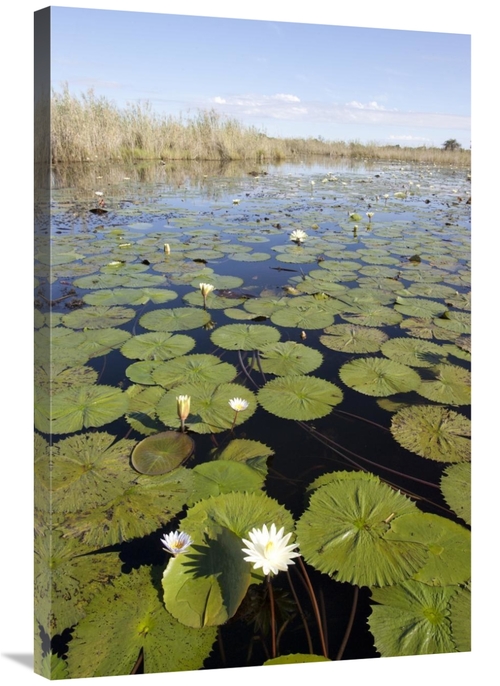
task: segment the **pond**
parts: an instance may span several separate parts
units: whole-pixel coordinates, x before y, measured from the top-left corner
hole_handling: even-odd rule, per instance
[[[196,163],[90,164],[53,169],[49,225],[39,225],[35,264],[35,475],[35,586],[38,669],[47,675],[78,677],[233,667],[288,661],[352,659],[470,651],[470,173],[458,168],[306,160],[278,165]],[[274,524],[291,538],[282,540],[275,529],[260,560],[275,546],[288,544],[284,565],[268,576],[241,551]],[[178,531],[188,534],[188,550],[168,552],[163,536]]]

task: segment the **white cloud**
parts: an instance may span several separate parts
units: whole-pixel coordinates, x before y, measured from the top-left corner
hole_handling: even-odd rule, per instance
[[[288,94],[277,94],[274,96],[272,96],[274,99],[286,102],[300,102],[300,98],[294,95]]]
[[[359,109],[378,110],[383,110],[387,109],[384,106],[380,105],[375,101],[372,101],[366,104],[361,103],[357,101],[350,101],[352,102],[346,103],[346,107],[351,107]]]
[[[422,137],[410,135],[388,135],[387,140],[411,142],[420,142],[424,143],[426,142],[430,142],[430,139],[426,137]]]
[[[214,98],[214,103],[219,104],[226,104],[226,100],[218,96]]]

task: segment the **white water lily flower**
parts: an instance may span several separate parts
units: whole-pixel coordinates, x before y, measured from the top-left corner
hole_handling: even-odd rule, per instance
[[[185,552],[192,542],[190,535],[182,532],[173,532],[164,535],[161,539],[163,545],[163,549],[175,556]]]
[[[269,530],[265,524],[262,529],[255,528],[249,532],[250,541],[242,539],[244,543],[247,547],[241,550],[249,555],[244,560],[253,563],[253,568],[256,569],[262,568],[264,575],[276,574],[280,571],[286,571],[288,565],[294,564],[293,558],[300,556],[300,553],[293,551],[298,544],[287,545],[291,536],[291,532],[283,536],[284,526],[277,532],[274,522]]]
[[[240,203],[240,199],[233,199],[233,204],[238,204]]]
[[[190,410],[190,404],[191,398],[187,395],[181,395],[176,397],[177,405],[177,411],[179,418],[183,421],[189,416]]]
[[[236,397],[228,401],[230,406],[234,411],[238,412],[246,410],[248,407],[249,403],[245,400],[241,398]]]
[[[305,240],[307,239],[307,233],[301,229],[297,229],[292,232],[289,239],[299,244]]]
[[[200,283],[199,286],[202,295],[205,299],[214,289],[214,285],[206,283]]]
[[[103,192],[97,191],[96,190],[95,195],[100,197],[103,196]]]

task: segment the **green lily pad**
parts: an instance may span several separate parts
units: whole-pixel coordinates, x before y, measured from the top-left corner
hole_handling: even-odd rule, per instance
[[[184,308],[160,309],[151,311],[143,315],[139,320],[139,324],[145,328],[154,331],[170,332],[173,331],[181,331],[198,328],[209,322],[211,318],[209,313],[202,309],[190,307]]]
[[[466,334],[470,334],[471,330],[471,314],[467,312],[447,312],[445,317],[435,318],[433,321],[435,325],[450,332],[456,333],[457,335]]]
[[[410,336],[431,340],[431,339],[442,340],[455,340],[457,334],[453,332],[450,332],[434,323],[432,319],[428,317],[414,317],[403,320],[400,324],[400,328],[405,329]]]
[[[411,368],[391,360],[374,357],[357,359],[346,363],[340,368],[339,373],[341,380],[349,387],[363,394],[379,397],[389,396],[397,393],[413,391],[419,388],[421,381],[420,376]]]
[[[152,377],[155,383],[165,388],[170,388],[182,383],[200,382],[204,382],[216,384],[230,382],[237,376],[237,369],[231,364],[226,362],[222,362],[220,358],[214,355],[202,354],[195,354],[180,357],[160,365],[152,372]]]
[[[447,306],[439,302],[422,298],[404,298],[398,297],[394,306],[397,311],[403,314],[414,317],[429,317],[438,316],[447,311]]]
[[[195,502],[200,500],[200,494],[203,494],[203,498],[236,491],[249,493],[260,492],[264,486],[265,475],[253,468],[242,462],[218,459],[218,460],[203,463],[194,467],[193,471],[199,478],[197,482],[196,498]]]
[[[217,329],[211,334],[211,339],[214,344],[222,348],[229,350],[243,350],[247,351],[259,349],[266,345],[277,342],[280,338],[280,332],[275,328],[267,325],[251,324],[228,324]]]
[[[103,431],[72,436],[59,441],[53,445],[51,453],[51,483],[53,508],[54,512],[73,512],[105,503],[115,497],[134,482],[135,477],[129,466],[130,453],[134,445],[134,441],[122,439],[116,442],[116,437]]]
[[[267,458],[275,454],[273,450],[261,442],[249,439],[233,439],[221,451],[220,449],[215,452],[216,459],[225,460],[230,460],[244,463],[263,474],[267,474]]]
[[[101,306],[126,305],[142,305],[151,302],[159,305],[177,298],[177,294],[173,291],[165,289],[141,288],[143,289],[125,288],[116,288],[111,290],[107,289],[98,290],[97,292],[84,295],[83,298],[84,302],[90,305]]]
[[[433,374],[434,379],[424,379],[416,391],[424,397],[435,402],[452,405],[467,405],[471,403],[471,373],[462,367],[449,364],[439,364],[429,370]]]
[[[153,361],[164,360],[184,355],[190,351],[195,345],[195,340],[188,336],[181,334],[172,334],[165,332],[156,332],[141,334],[130,338],[121,348],[122,353],[126,358]]]
[[[460,463],[458,464],[450,465],[443,473],[440,484],[442,494],[449,507],[462,519],[468,524],[471,525],[471,467],[470,463]]]
[[[325,311],[319,307],[312,304],[311,305],[297,306],[280,309],[271,315],[271,321],[279,326],[294,327],[305,329],[321,329],[333,324],[334,318],[334,314]]]
[[[323,656],[317,655],[296,653],[294,654],[282,655],[276,658],[271,658],[265,661],[262,665],[266,666],[288,664],[295,664],[315,662],[319,662],[330,661],[330,659]]]
[[[283,526],[286,532],[293,532],[293,519],[285,508],[264,494],[251,494],[238,492],[225,494],[203,500],[190,508],[182,524],[182,530],[192,537],[193,543],[188,552],[170,559],[163,577],[164,600],[167,610],[183,624],[194,627],[214,626],[226,622],[237,610],[251,583],[259,583],[264,577],[257,572],[253,572],[251,565],[244,560],[242,538],[247,538],[250,530],[274,523],[279,530]]]
[[[381,346],[382,353],[387,357],[395,361],[409,366],[424,367],[430,367],[442,361],[448,354],[443,347],[431,342],[419,339],[399,337],[390,339]]]
[[[259,402],[266,410],[279,417],[305,421],[322,417],[330,413],[334,406],[338,405],[343,399],[342,391],[334,384],[317,377],[301,375],[279,377],[268,382],[258,393]]]
[[[469,587],[464,587],[459,589],[455,595],[450,599],[450,618],[452,630],[452,637],[458,651],[463,652],[469,652],[471,649],[471,592]]]
[[[71,649],[68,654],[68,666],[72,678],[125,675],[130,674],[142,649],[145,673],[162,673],[200,669],[211,651],[216,637],[216,629],[209,627],[195,630],[179,623],[165,610],[159,598],[157,580],[161,571],[143,566],[127,575],[123,575],[103,589],[89,604],[86,618],[77,625],[71,643]],[[100,618],[99,622],[94,621],[96,617]]]
[[[128,366],[125,371],[126,376],[135,384],[151,385],[155,385],[152,375],[153,370],[162,363],[159,361],[139,361]]]
[[[319,351],[304,345],[290,341],[279,342],[264,346],[260,349],[259,353],[261,360],[261,365],[264,372],[282,376],[302,374],[306,374],[318,368],[323,361],[323,357]]]
[[[451,463],[469,461],[471,453],[471,443],[469,437],[471,433],[471,423],[468,418],[444,407],[423,405],[424,406],[413,406],[401,409],[393,416],[390,429],[393,436],[403,447],[425,458]]]
[[[79,310],[75,310],[62,317],[63,324],[69,328],[78,329],[103,329],[122,325],[133,319],[136,313],[134,309],[122,307],[88,306]]]
[[[235,261],[248,262],[259,262],[268,260],[272,257],[269,253],[259,252],[255,252],[238,252],[228,255],[229,258]]]
[[[446,518],[430,513],[417,512],[400,517],[391,524],[391,531],[386,535],[387,540],[410,541],[417,541],[428,548],[429,554],[426,564],[412,577],[418,581],[433,586],[445,586],[463,583],[470,579],[471,573],[471,540],[470,531],[464,527]]]
[[[328,348],[336,351],[350,353],[365,353],[376,352],[380,350],[381,346],[388,338],[387,334],[375,328],[363,326],[357,326],[353,324],[338,324],[327,327],[324,332],[325,335],[320,336],[320,342]]]
[[[133,450],[131,460],[133,467],[142,474],[153,475],[165,474],[175,469],[187,460],[194,451],[195,445],[193,439],[185,433],[173,431],[168,431],[149,436],[137,444]]]
[[[58,393],[52,397],[51,408],[51,429],[54,434],[71,433],[85,428],[102,426],[115,420],[122,416],[128,410],[128,398],[120,389],[104,385],[85,385]]]
[[[386,306],[363,302],[358,304],[359,312],[350,314],[341,314],[342,319],[356,325],[363,326],[370,326],[374,327],[388,325],[396,325],[400,323],[403,318],[401,314]]]
[[[186,425],[189,430],[198,433],[217,433],[230,429],[236,416],[235,425],[239,425],[252,416],[257,408],[257,404],[254,394],[242,385],[231,383],[225,383],[218,385],[205,382],[194,382],[180,384],[165,394],[160,401],[156,409],[159,418],[166,425],[172,427],[179,427],[176,396],[187,395],[191,398],[190,414],[186,421]],[[242,398],[248,402],[248,408],[237,413],[230,407],[229,401],[234,398]]]
[[[400,583],[420,570],[428,557],[428,552],[423,544],[413,541],[403,541],[388,539],[387,535],[394,523],[401,516],[416,511],[416,506],[408,498],[378,480],[352,477],[338,478],[312,492],[308,507],[297,524],[296,530],[301,551],[306,561],[321,572],[331,575],[337,580],[363,586],[384,586]]]
[[[457,591],[457,586],[434,587],[415,581],[406,581],[391,588],[372,589],[372,598],[378,605],[372,607],[372,612],[368,619],[368,623],[375,640],[375,646],[382,657],[444,653],[457,652],[452,636],[450,618],[450,601]]]

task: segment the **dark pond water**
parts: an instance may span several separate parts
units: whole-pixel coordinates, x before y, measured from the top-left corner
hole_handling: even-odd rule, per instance
[[[288,410],[258,403],[246,419],[242,411],[233,432],[201,429],[198,419],[187,420],[188,431],[195,441],[195,454],[185,466],[190,469],[214,459],[214,451],[239,438],[260,442],[272,450],[262,489],[299,521],[308,505],[307,485],[322,475],[344,470],[369,472],[410,498],[420,511],[445,518],[465,530],[470,522],[440,487],[444,472],[451,464],[468,462],[450,447],[450,458],[420,454],[392,434],[391,423],[397,412],[421,406],[441,408],[468,421],[470,414],[470,184],[466,170],[397,165],[327,164],[323,162],[261,166],[194,164],[71,167],[53,169],[49,252],[47,247],[49,226],[39,232],[35,292],[36,339],[42,352],[52,335],[52,367],[40,353],[36,424],[40,454],[46,455],[49,440],[69,451],[69,439],[105,433],[132,446],[156,431],[179,428],[167,410],[159,411],[158,397],[187,392],[186,380],[164,386],[155,382],[153,366],[146,368],[148,357],[126,353],[125,342],[151,332],[147,313],[190,307],[203,311],[199,282],[216,285],[207,299],[208,321],[195,327],[171,326],[166,332],[190,336],[194,346],[185,355],[211,355],[235,366],[235,382],[257,399],[262,388],[280,375],[257,366],[266,356],[218,344],[216,334],[229,325],[266,326],[278,331],[278,340],[320,352],[322,361],[304,374],[334,384],[342,399],[316,415],[286,418]],[[98,496],[88,499],[88,484],[77,487],[68,506],[66,484],[56,481],[55,536],[62,532],[68,558],[105,549],[120,557],[120,571],[108,574],[110,579],[144,567],[165,566],[168,558],[159,541],[160,535],[181,525],[186,511],[170,522],[156,512],[141,536],[88,535],[85,522],[93,508],[103,506]],[[373,605],[369,586],[338,581],[308,564],[306,568],[318,600],[330,659],[374,658],[380,654],[368,623]],[[265,584],[253,585],[237,612],[219,628],[217,641],[203,663],[204,669],[261,664],[272,655],[269,634],[258,621],[270,622]],[[321,654],[318,627],[304,580],[295,564],[289,571],[304,616],[293,601],[286,573],[279,574],[273,582],[276,604],[283,602],[283,615],[277,614],[280,654],[309,653],[304,624],[308,624],[314,653]],[[82,639],[77,618],[95,611],[86,609],[87,598],[66,613],[68,593],[54,587],[55,610],[37,615],[44,652],[51,643],[70,676],[90,676],[78,671]],[[77,388],[109,387],[132,399],[132,390],[158,389],[158,396],[141,407],[141,425],[129,407],[105,415],[104,421],[87,420],[93,404],[74,396]],[[368,358],[395,362],[375,388],[366,368],[356,380],[348,364]],[[123,331],[123,341],[90,341],[91,333]],[[72,424],[59,405],[74,403]],[[48,430],[50,392],[53,400],[53,435]],[[119,664],[112,673],[131,673],[134,661],[129,667]],[[88,519],[96,530],[107,525],[105,519]],[[296,229],[306,233],[303,243],[291,240]],[[302,315],[282,319],[280,307]],[[149,363],[161,365],[175,356],[170,354]],[[67,467],[67,481],[82,483]],[[66,493],[64,505],[57,504],[57,493]],[[461,507],[467,509],[467,486]],[[168,301],[157,294],[172,292]],[[61,565],[61,576],[71,574]],[[448,588],[446,579],[435,583]]]

